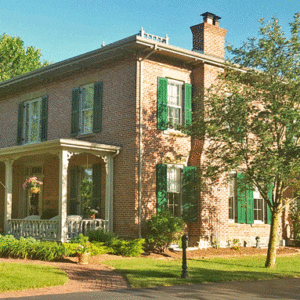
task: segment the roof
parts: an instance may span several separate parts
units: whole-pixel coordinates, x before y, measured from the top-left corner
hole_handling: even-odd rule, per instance
[[[121,148],[117,146],[95,143],[73,139],[60,139],[56,140],[52,140],[39,143],[31,144],[21,145],[5,148],[0,148],[0,161],[3,161],[7,159],[18,159],[19,157],[36,155],[48,153],[51,154],[58,154],[61,150],[66,150],[73,153],[88,153],[96,155],[104,156],[111,155],[117,155]]]
[[[141,36],[137,34],[107,45],[93,51],[77,56],[62,61],[10,79],[0,83],[0,95],[4,95],[13,92],[17,92],[30,85],[41,84],[57,80],[58,79],[63,76],[69,75],[86,68],[99,65],[109,60],[114,59],[123,55],[125,51],[134,54],[138,53],[146,55],[150,51],[156,50],[157,55],[182,62],[192,66],[201,63],[209,63],[214,65],[223,66],[225,61],[224,59],[201,53],[177,47]]]

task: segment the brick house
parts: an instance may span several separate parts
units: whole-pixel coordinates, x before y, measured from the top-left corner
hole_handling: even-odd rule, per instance
[[[122,236],[143,237],[142,223],[152,214],[166,208],[187,221],[191,242],[205,246],[211,238],[219,240],[222,247],[229,241],[236,238],[254,245],[256,236],[260,236],[263,241],[267,241],[270,227],[266,207],[256,194],[252,202],[253,216],[251,220],[242,219],[237,209],[237,199],[234,182],[230,181],[228,185],[216,184],[202,191],[197,190],[193,184],[200,163],[203,141],[194,139],[180,130],[178,126],[191,123],[192,109],[201,107],[201,92],[212,84],[224,67],[224,47],[226,30],[219,27],[219,16],[205,12],[202,23],[191,27],[193,38],[193,51],[187,50],[169,45],[168,39],[145,33],[143,29],[137,34],[87,53],[11,79],[0,84],[0,226],[4,232],[20,236],[34,236],[38,238],[64,241],[71,237],[70,231],[75,230],[75,234],[89,228],[104,227]],[[93,183],[92,207],[98,210],[95,221],[83,217],[83,205],[80,190],[83,178]],[[22,187],[23,182],[33,175],[43,182],[39,194],[32,194]],[[44,211],[55,211],[56,216],[46,220],[42,218]],[[192,94],[196,101],[192,106]]]

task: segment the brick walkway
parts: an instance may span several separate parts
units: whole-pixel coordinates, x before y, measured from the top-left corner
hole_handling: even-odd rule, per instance
[[[129,284],[123,276],[115,272],[109,268],[98,264],[80,265],[70,262],[66,263],[58,262],[49,262],[13,259],[6,259],[0,258],[0,262],[23,263],[38,264],[49,265],[60,268],[66,272],[70,280],[64,285],[60,286],[30,290],[14,292],[10,292],[0,293],[0,297],[1,299],[5,298],[22,297],[42,295],[61,294],[79,292],[102,291],[112,289],[118,289],[129,288]]]

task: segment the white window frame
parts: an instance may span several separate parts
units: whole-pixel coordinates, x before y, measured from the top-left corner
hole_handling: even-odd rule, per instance
[[[167,200],[168,200],[167,204],[167,208],[172,212],[174,216],[181,217],[182,213],[182,175],[183,165],[169,164],[167,166]],[[177,205],[169,203],[169,193],[173,193],[175,194],[177,193],[179,198],[178,201],[179,201]],[[174,182],[171,177],[172,173],[171,170],[173,171],[174,170],[177,177],[175,183],[178,186],[174,188],[176,189],[170,187],[174,184]],[[178,211],[179,211],[179,215],[174,215],[175,210],[175,206],[179,206]],[[173,182],[170,181],[172,180]],[[172,211],[171,209],[172,206]]]
[[[183,92],[183,87],[184,83],[181,81],[174,80],[172,79],[168,79],[167,82],[167,107],[168,127],[167,131],[173,131],[180,132],[180,130],[175,128],[177,127],[175,126],[182,126],[183,124],[183,120],[184,112],[183,114],[184,109]],[[171,128],[170,125],[170,118],[169,109],[174,109],[174,111],[179,108],[179,122],[175,124],[172,122]],[[179,97],[178,102],[180,103],[176,104],[175,105],[174,101],[171,101],[172,97],[174,99],[173,95],[171,95],[171,86],[176,86],[178,89],[179,95],[176,96]]]
[[[88,84],[87,84],[80,87],[79,106],[79,122],[80,134],[89,134],[93,133],[93,118],[94,100],[94,84],[92,83]],[[90,89],[90,87],[93,91],[93,97],[92,106],[88,108],[83,108],[83,90],[86,89]],[[91,111],[92,113],[92,121],[91,128],[90,130],[86,130],[86,128],[85,123],[86,125],[87,120],[83,117],[84,113],[88,112]]]
[[[23,109],[23,125],[22,140],[22,144],[32,144],[37,143],[41,141],[41,130],[40,130],[42,110],[42,98],[40,97],[38,98],[32,99],[24,102]],[[33,106],[37,101],[38,109],[37,120],[36,122],[38,123],[37,130],[37,138],[36,140],[32,140],[33,120],[34,117],[33,112]]]
[[[254,185],[253,196],[253,208],[254,224],[264,224],[265,222],[265,205],[264,200],[259,191],[257,187],[255,186]],[[262,220],[259,220],[255,219],[255,211],[259,210],[255,208],[255,200],[259,200],[262,201]]]
[[[236,215],[237,196],[237,184],[236,171],[233,171],[229,173],[228,178],[228,196],[229,194],[228,201],[228,219],[230,223],[235,223]],[[229,216],[229,204],[230,198],[233,198],[232,205],[232,209],[233,219],[230,219]]]

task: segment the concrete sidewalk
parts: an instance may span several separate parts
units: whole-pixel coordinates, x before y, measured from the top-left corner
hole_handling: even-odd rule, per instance
[[[97,292],[74,293],[59,295],[52,295],[38,296],[19,298],[18,299],[33,299],[50,300],[59,299],[63,300],[74,299],[102,299],[113,300],[117,299],[128,300],[141,300],[152,299],[171,300],[176,299],[223,300],[231,299],[246,300],[252,299],[259,300],[284,299],[291,300],[300,299],[300,278],[292,278],[288,279],[269,280],[259,281],[237,282],[216,283],[212,283],[193,285],[185,285],[168,287],[137,289],[126,289]],[[17,298],[6,298],[9,299],[15,299]]]

